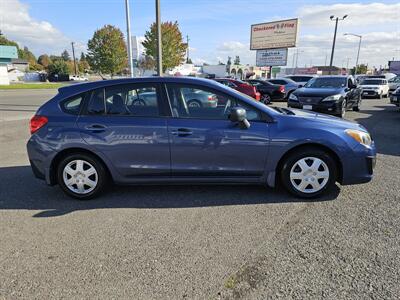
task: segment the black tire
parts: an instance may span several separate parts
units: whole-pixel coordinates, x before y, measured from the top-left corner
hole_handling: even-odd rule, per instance
[[[280,177],[281,182],[287,191],[296,196],[302,198],[314,198],[320,196],[330,190],[334,187],[337,177],[337,167],[335,161],[329,154],[324,151],[317,148],[311,147],[307,147],[295,152],[286,158],[282,166],[280,173]],[[297,162],[302,159],[308,157],[317,158],[324,162],[327,167],[329,171],[329,176],[327,181],[323,187],[319,190],[315,192],[303,192],[296,188],[293,184],[291,180],[290,175],[292,169]]]
[[[65,194],[76,199],[81,200],[87,200],[92,199],[100,195],[105,190],[108,185],[108,174],[102,162],[101,162],[96,158],[94,156],[83,153],[77,153],[75,154],[71,154],[63,158],[58,165],[57,170],[57,180],[59,185]],[[71,190],[67,186],[64,181],[63,177],[63,173],[65,166],[75,160],[81,160],[87,162],[93,166],[97,173],[97,184],[93,190],[87,193],[83,194],[76,193]]]
[[[201,108],[202,107],[202,103],[198,100],[189,100],[187,104],[189,108],[190,107],[197,107]]]
[[[344,117],[346,113],[347,104],[346,100],[343,100],[341,105],[342,105],[340,113],[336,115],[336,116],[340,118],[344,118]]]
[[[362,100],[361,101],[361,96],[360,96],[357,102],[358,103],[354,105],[352,109],[357,112],[360,111],[361,102]]]

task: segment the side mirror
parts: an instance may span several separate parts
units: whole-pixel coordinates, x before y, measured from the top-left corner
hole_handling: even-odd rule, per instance
[[[250,127],[250,123],[248,121],[246,117],[246,111],[244,108],[238,107],[233,107],[229,115],[229,120],[232,122],[239,123],[241,129],[247,129]]]
[[[302,88],[303,86],[304,85],[300,84],[299,83],[298,88]]]

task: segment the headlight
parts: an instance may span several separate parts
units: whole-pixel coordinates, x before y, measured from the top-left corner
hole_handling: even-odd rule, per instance
[[[322,101],[335,101],[339,100],[342,96],[341,94],[337,94],[335,95],[329,96],[323,99]]]
[[[358,130],[348,129],[346,130],[345,131],[347,135],[348,135],[358,142],[364,145],[369,146],[371,145],[372,141],[370,135],[366,132]]]
[[[291,95],[290,93],[289,99],[294,101],[298,101],[298,100],[297,96],[292,93]]]

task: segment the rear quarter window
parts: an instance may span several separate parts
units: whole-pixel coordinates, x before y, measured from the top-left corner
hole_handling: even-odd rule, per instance
[[[81,94],[69,98],[65,100],[61,103],[61,109],[66,113],[74,115],[78,115],[80,112],[83,102],[85,95],[86,94]]]

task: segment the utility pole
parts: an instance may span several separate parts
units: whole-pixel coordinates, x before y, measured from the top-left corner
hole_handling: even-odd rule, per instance
[[[74,71],[76,77],[77,74],[77,70],[76,61],[74,47],[74,42],[71,42],[72,48],[73,59],[74,65]]]
[[[189,63],[189,42],[190,40],[188,35],[186,35],[187,47],[187,58],[186,63]]]
[[[160,6],[160,0],[156,0],[155,5],[156,3],[156,17],[157,37],[157,74],[158,76],[162,76],[163,71],[162,66],[162,40],[161,25]]]
[[[339,20],[344,20],[347,16],[348,15],[344,15],[342,18],[336,17],[336,19],[333,15],[331,16],[330,17],[331,21],[335,20],[335,28],[333,40],[331,55],[330,62],[329,74],[331,75],[332,71],[333,62],[334,54],[336,39],[338,23]]]
[[[132,51],[131,39],[130,24],[130,15],[129,4],[129,0],[125,0],[126,16],[127,32],[127,36],[128,54],[128,63],[130,71],[130,76],[133,77],[133,70]]]
[[[347,35],[358,37],[359,39],[359,41],[357,55],[355,69],[355,74],[353,75],[357,75],[358,71],[358,66],[360,50],[362,38],[362,36],[357,34],[349,33],[345,33],[344,36],[349,36]]]

